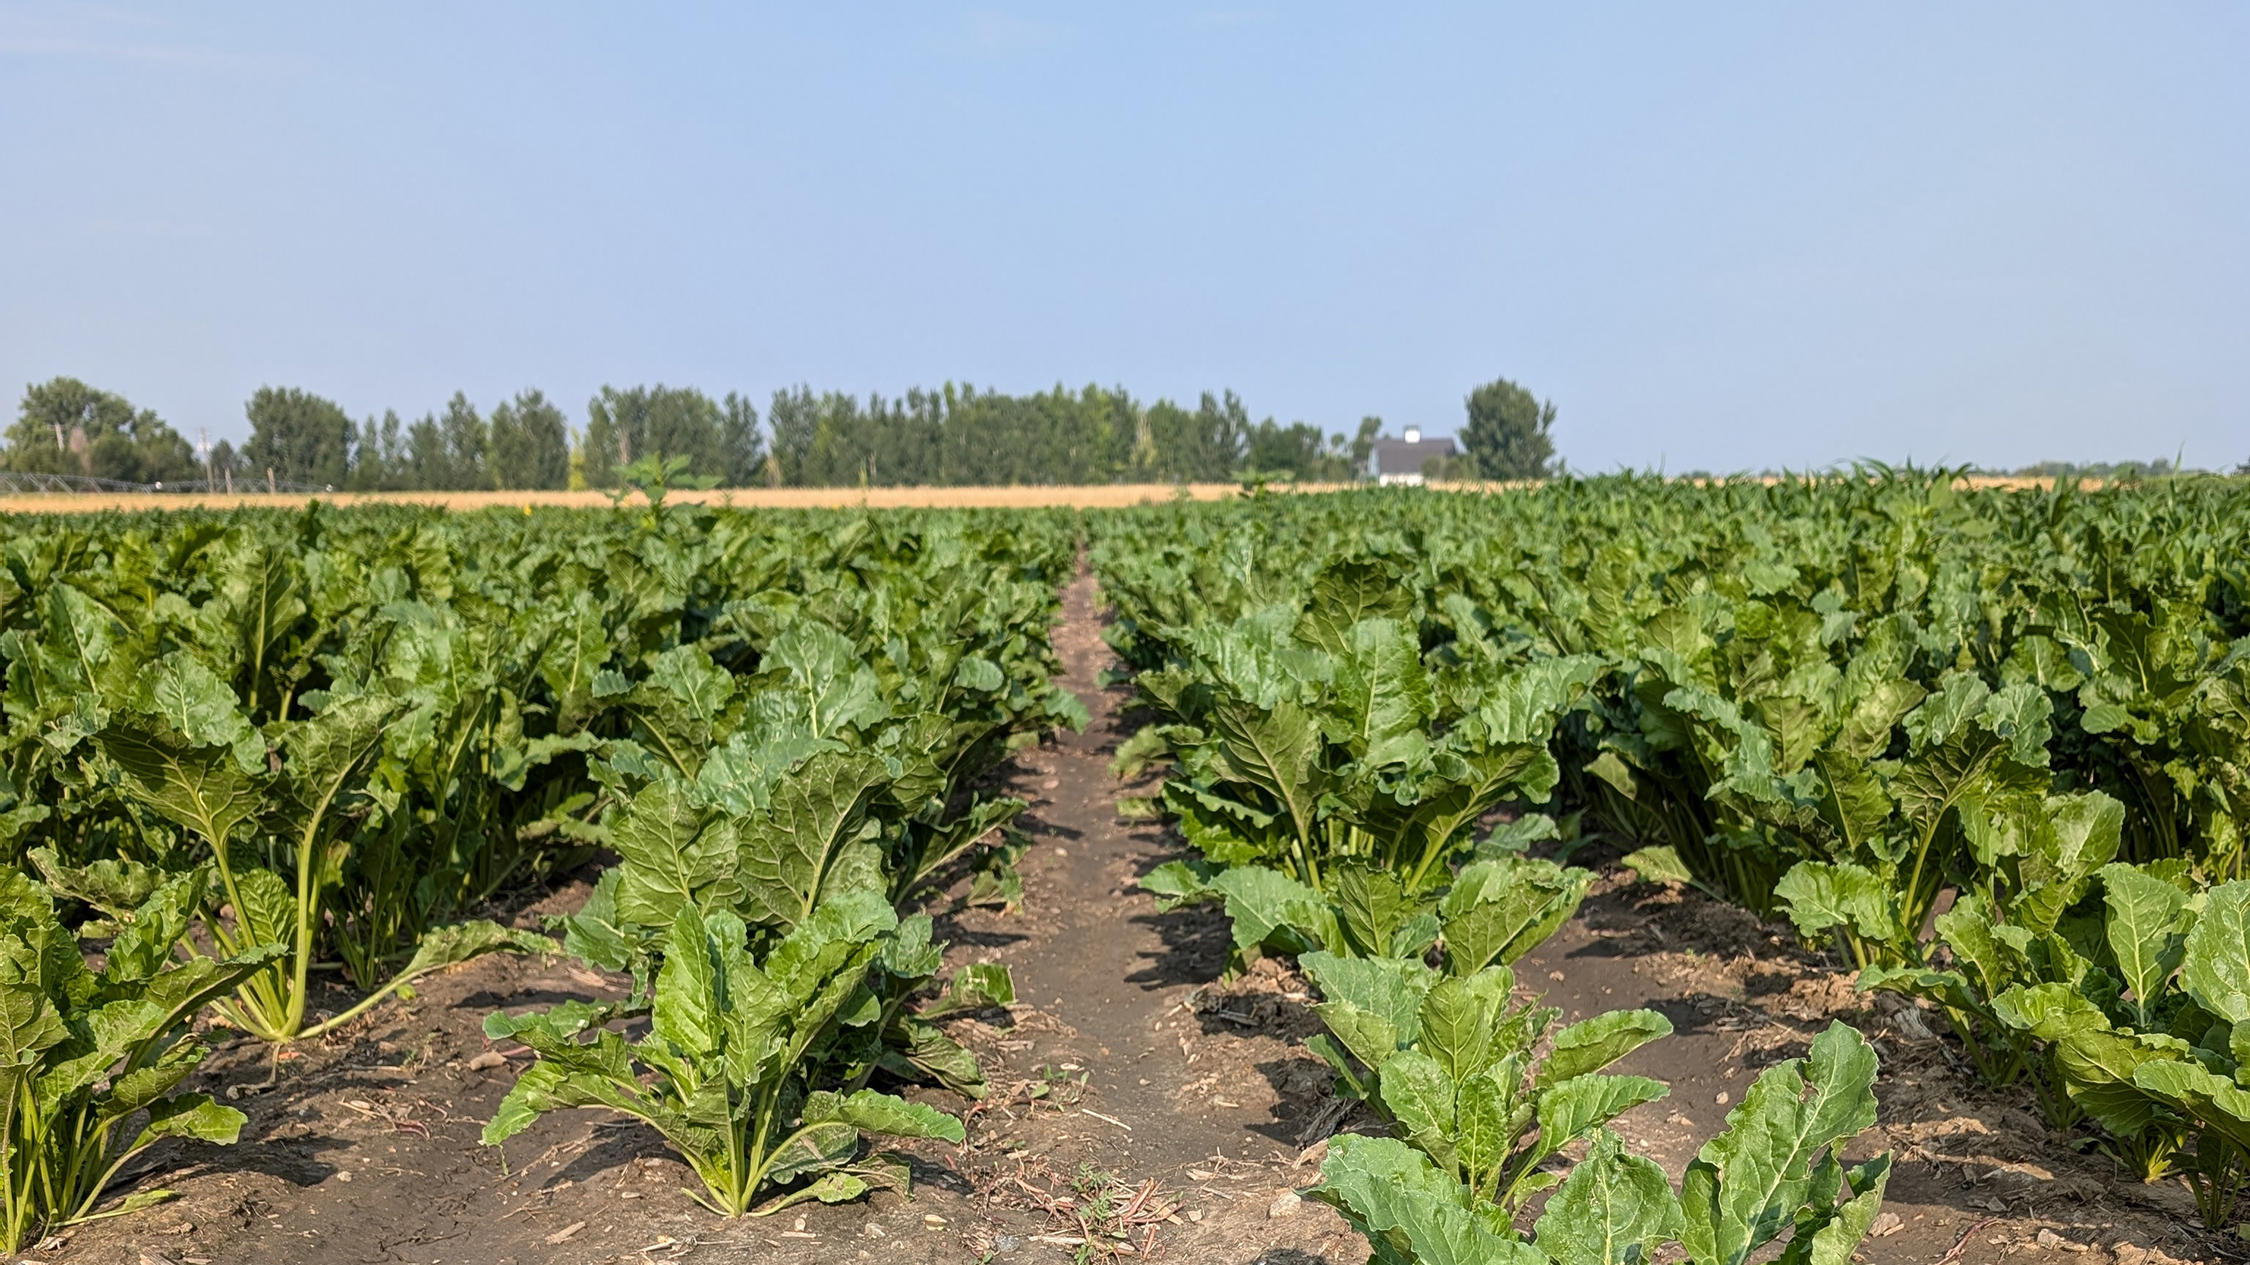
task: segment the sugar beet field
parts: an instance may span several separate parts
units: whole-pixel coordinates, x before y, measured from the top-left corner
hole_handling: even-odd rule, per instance
[[[1285,1265],[1569,1265],[2250,1260],[2250,879],[2250,484],[2214,477],[2102,488],[1971,488],[1941,471],[1709,486],[1620,477],[1482,494],[1378,489],[1097,508],[754,509],[682,502],[595,508],[326,506],[0,516],[0,1067],[6,1074],[3,1259],[77,1264],[1169,1261]]]

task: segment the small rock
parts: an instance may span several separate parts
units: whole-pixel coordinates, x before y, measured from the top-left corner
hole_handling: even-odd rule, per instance
[[[335,1177],[337,1181],[347,1183],[353,1180],[354,1176],[352,1172],[348,1170],[336,1172]]]
[[[1870,1237],[1884,1237],[1898,1232],[1904,1228],[1904,1222],[1895,1212],[1885,1211],[1877,1216],[1871,1224],[1868,1233]]]
[[[1278,1219],[1292,1217],[1298,1214],[1302,1207],[1302,1199],[1295,1190],[1284,1190],[1277,1195],[1269,1205],[1267,1215],[1269,1219]]]
[[[1730,1102],[1730,1093],[1723,1091],[1716,1094],[1716,1100],[1717,1105],[1724,1106]]]
[[[497,1051],[488,1050],[474,1056],[465,1063],[469,1070],[476,1071],[492,1070],[506,1066],[507,1059]]]

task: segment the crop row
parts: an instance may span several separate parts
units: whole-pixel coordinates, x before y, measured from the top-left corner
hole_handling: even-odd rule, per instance
[[[1012,1001],[1005,970],[970,967],[929,997],[942,952],[920,907],[933,889],[967,880],[970,900],[1010,901],[1016,891],[1007,823],[1023,804],[975,789],[1008,752],[1085,713],[1056,686],[1048,632],[1077,538],[1067,514],[748,515],[695,509],[460,516],[405,508],[300,513],[182,514],[15,520],[0,525],[0,854],[0,1073],[6,1148],[0,1245],[11,1251],[53,1226],[153,1203],[166,1191],[110,1192],[124,1163],[164,1136],[233,1141],[243,1115],[181,1087],[206,1053],[198,1033],[212,1021],[278,1044],[332,1031],[428,971],[494,950],[565,952],[633,979],[626,1001],[493,1018],[488,1027],[540,1052],[486,1132],[497,1144],[543,1111],[600,1104],[645,1118],[684,1154],[719,1212],[848,1198],[903,1171],[864,1150],[863,1135],[960,1137],[956,1118],[875,1088],[878,1077],[983,1092],[977,1063],[931,1022],[946,1009]],[[583,909],[539,934],[471,917],[500,895],[553,879],[604,853],[615,855]]]
[[[1240,953],[1295,953],[1326,999],[1315,1049],[1431,1168],[1361,1142],[1331,1153],[1325,1194],[1399,1259],[1452,1260],[1459,1213],[1520,1250],[1572,1260],[1579,1228],[1514,1236],[1510,1219],[1559,1146],[1662,1088],[1609,1077],[1569,1098],[1560,1087],[1657,1032],[1657,1017],[1606,1016],[1616,1041],[1565,1028],[1541,1072],[1530,1056],[1549,1021],[1513,1010],[1473,1058],[1421,1050],[1435,1021],[1451,1043],[1466,1030],[1427,1008],[1446,989],[1478,990],[1472,1013],[1495,1016],[1509,981],[1487,979],[1569,916],[1591,877],[1557,862],[1596,836],[1621,842],[1643,877],[1696,884],[1847,950],[1863,984],[1927,998],[1991,1082],[2030,1081],[2055,1125],[2085,1128],[2150,1179],[2184,1170],[2214,1228],[2229,1222],[2250,1154],[2250,1007],[2237,982],[2250,972],[2243,824],[2250,821],[2250,489],[2221,480],[2103,491],[1959,492],[1945,473],[1875,471],[1860,479],[1704,486],[1627,478],[1555,483],[1535,494],[1447,498],[1378,492],[1113,512],[1092,520],[1095,568],[1120,617],[1109,632],[1154,720],[1121,749],[1118,771],[1169,767],[1158,802],[1197,853],[1146,880],[1165,901],[1223,901]],[[1812,1166],[1809,1186],[1740,1193],[1748,1173],[1796,1164],[1860,1128],[1857,1038],[1833,1032],[1812,1050],[1811,1078],[1834,1075],[1835,1114],[1778,1088],[1741,1106],[1675,1195],[1603,1134],[1565,1184],[1587,1183],[1570,1208],[1640,1209],[1609,1241],[1682,1242],[1695,1260],[1733,1260],[1796,1219],[1795,1252],[1824,1257],[1872,1217],[1883,1172]],[[1552,1065],[1589,1041],[1607,1057]]]

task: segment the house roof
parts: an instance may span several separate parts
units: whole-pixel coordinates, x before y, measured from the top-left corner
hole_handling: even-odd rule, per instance
[[[1453,436],[1426,437],[1414,444],[1401,439],[1377,439],[1370,455],[1369,474],[1375,477],[1387,472],[1394,474],[1420,474],[1427,460],[1436,457],[1453,457],[1459,452]]]

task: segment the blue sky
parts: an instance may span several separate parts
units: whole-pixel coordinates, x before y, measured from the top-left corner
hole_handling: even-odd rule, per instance
[[[435,410],[457,388],[484,404],[535,384],[579,416],[596,387],[656,381],[764,396],[781,385],[892,393],[949,379],[1020,391],[1098,380],[1152,399],[1232,386],[1255,413],[1348,431],[1364,413],[1450,432],[1471,386],[1505,374],[1557,403],[1559,449],[1579,469],[1808,467],[1861,457],[1986,463],[2167,457],[2228,467],[2250,454],[2250,8],[2232,4],[1121,6],[22,5],[0,0],[0,390],[67,373],[125,393],[191,435],[242,436],[242,401],[261,383],[315,389],[360,414]]]

